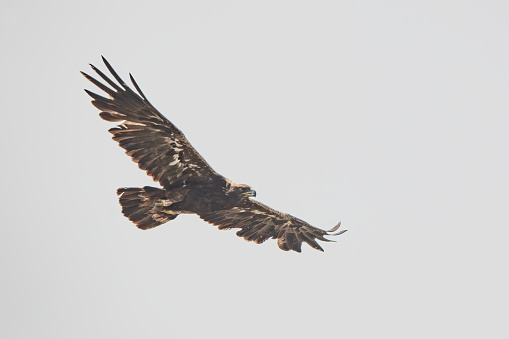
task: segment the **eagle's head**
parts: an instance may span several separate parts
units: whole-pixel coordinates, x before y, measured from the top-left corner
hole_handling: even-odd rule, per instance
[[[244,197],[242,198],[256,197],[256,192],[251,186],[243,184],[237,184],[232,182],[228,180],[227,185],[227,194],[229,195],[233,193],[234,196]]]
[[[238,184],[239,188],[243,196],[250,197],[256,197],[256,192],[253,188],[248,185],[242,184]]]

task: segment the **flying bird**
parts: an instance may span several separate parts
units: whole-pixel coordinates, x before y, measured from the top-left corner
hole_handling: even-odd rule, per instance
[[[341,222],[328,231],[317,228],[291,215],[277,211],[253,199],[256,195],[255,189],[247,185],[235,183],[214,171],[211,167],[189,142],[181,131],[158,111],[148,100],[130,73],[130,79],[137,92],[133,91],[118,75],[105,58],[102,57],[104,64],[118,83],[115,82],[94,66],[90,66],[108,86],[85,73],[81,72],[86,78],[107,94],[109,99],[85,89],[92,98],[92,104],[101,111],[99,116],[106,121],[121,123],[109,130],[115,140],[126,152],[139,167],[160,184],[160,188],[146,186],[142,188],[119,188],[117,192],[123,215],[133,222],[137,227],[144,230],[153,228],[174,219],[181,214],[196,214],[205,221],[222,229],[240,229],[236,234],[248,241],[253,241],[259,244],[270,238],[277,239],[278,246],[283,250],[301,252],[302,243],[306,243],[313,248],[323,251],[317,240],[330,242],[325,236],[333,236],[341,234],[347,230],[336,232],[340,228]]]

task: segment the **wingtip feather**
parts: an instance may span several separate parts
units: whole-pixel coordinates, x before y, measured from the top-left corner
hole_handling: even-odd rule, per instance
[[[328,233],[333,232],[340,228],[341,224],[341,221],[339,221],[339,223],[331,229],[327,231]]]
[[[148,100],[136,82],[134,78],[130,72],[129,75],[131,81],[140,95],[147,101],[148,101]]]
[[[108,65],[110,65],[106,58],[102,55],[101,56],[102,61],[106,64],[105,65],[110,67],[112,67]]]
[[[348,231],[346,230],[342,230],[336,233],[330,234],[328,235],[332,236],[335,236],[340,235]]]
[[[96,99],[96,98],[98,95],[86,89],[83,90],[88,94],[88,95],[94,99]]]

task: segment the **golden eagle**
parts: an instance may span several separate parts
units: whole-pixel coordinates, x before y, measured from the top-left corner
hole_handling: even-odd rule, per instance
[[[113,137],[139,167],[160,184],[162,188],[147,187],[139,188],[121,188],[117,190],[123,214],[139,228],[143,230],[153,228],[174,219],[180,214],[196,214],[202,219],[222,229],[241,228],[236,234],[246,240],[261,243],[270,238],[277,239],[278,246],[283,250],[300,252],[303,241],[316,250],[324,251],[315,240],[330,241],[323,236],[338,235],[346,231],[337,232],[341,222],[329,231],[316,228],[295,217],[275,210],[251,198],[256,196],[256,192],[248,185],[237,184],[215,172],[196,150],[191,145],[182,132],[159,112],[147,99],[131,75],[130,78],[138,93],[134,92],[118,75],[103,56],[104,63],[118,83],[116,83],[94,66],[89,65],[111,88],[85,73],[80,72],[91,82],[109,95],[109,99],[86,90],[93,99],[92,104],[100,110],[100,117],[106,121],[123,123],[109,130]]]

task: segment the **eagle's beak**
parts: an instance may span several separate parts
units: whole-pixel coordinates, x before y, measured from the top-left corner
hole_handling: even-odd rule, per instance
[[[249,191],[245,192],[245,195],[249,197],[256,197],[256,191],[252,189]]]

